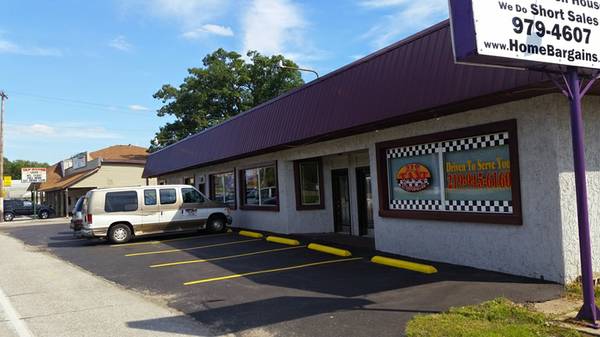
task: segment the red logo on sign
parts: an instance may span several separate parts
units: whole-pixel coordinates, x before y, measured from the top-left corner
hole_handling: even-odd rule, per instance
[[[422,191],[427,189],[431,184],[432,176],[429,170],[425,165],[417,163],[412,163],[404,166],[399,169],[396,174],[396,179],[399,187],[405,191],[413,193]]]

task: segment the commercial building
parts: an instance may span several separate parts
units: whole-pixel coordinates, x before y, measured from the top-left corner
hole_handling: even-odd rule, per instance
[[[373,237],[377,250],[419,258],[452,263],[565,283],[580,275],[574,179],[568,102],[545,75],[537,72],[458,65],[454,63],[449,25],[443,22],[244,113],[220,125],[197,134],[149,156],[143,177],[157,177],[161,183],[193,182],[213,198],[227,202],[233,210],[234,226],[283,233],[323,233],[334,232]],[[596,136],[600,125],[600,101],[598,86],[584,102],[593,254],[600,257],[600,139]],[[600,269],[600,260],[596,258],[593,267]]]
[[[142,173],[148,154],[146,148],[129,145],[116,145],[92,152],[82,152],[70,158],[61,161],[47,169],[47,181],[35,188],[44,194],[44,201],[55,209],[58,215],[66,216],[73,206],[77,199],[92,189],[125,186],[155,184],[155,179],[142,178]]]

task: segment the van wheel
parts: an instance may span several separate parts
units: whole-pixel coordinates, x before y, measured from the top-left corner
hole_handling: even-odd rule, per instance
[[[220,233],[226,230],[226,222],[224,218],[219,216],[215,216],[217,217],[211,217],[208,222],[207,225],[207,229],[212,233]]]
[[[116,224],[111,227],[108,234],[108,238],[110,242],[117,244],[124,243],[128,242],[131,238],[132,235],[131,230],[128,225],[122,224]]]

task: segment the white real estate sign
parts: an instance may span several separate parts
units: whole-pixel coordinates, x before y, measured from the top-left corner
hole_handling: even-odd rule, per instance
[[[479,55],[509,58],[529,61],[597,69],[600,64],[600,0],[472,0],[476,39],[477,51]]]
[[[21,181],[24,183],[41,183],[46,182],[46,168],[23,168],[21,169],[22,177]]]

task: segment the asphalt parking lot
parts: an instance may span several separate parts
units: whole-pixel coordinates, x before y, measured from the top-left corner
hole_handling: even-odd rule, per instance
[[[439,263],[432,263],[439,271],[435,274],[425,274],[373,264],[365,254],[344,258],[306,249],[304,241],[298,248],[241,236],[235,233],[168,236],[141,239],[129,244],[114,246],[100,240],[75,239],[68,228],[68,224],[41,225],[6,228],[0,230],[32,246],[48,251],[62,259],[125,287],[155,297],[206,325],[217,335],[228,333],[251,336],[401,336],[408,321],[415,314],[441,312],[452,306],[471,304],[502,296],[521,302],[546,300],[559,296],[562,288],[557,285],[534,280]],[[132,327],[143,328],[147,322],[131,322]],[[169,322],[151,325],[161,326],[168,332]]]

